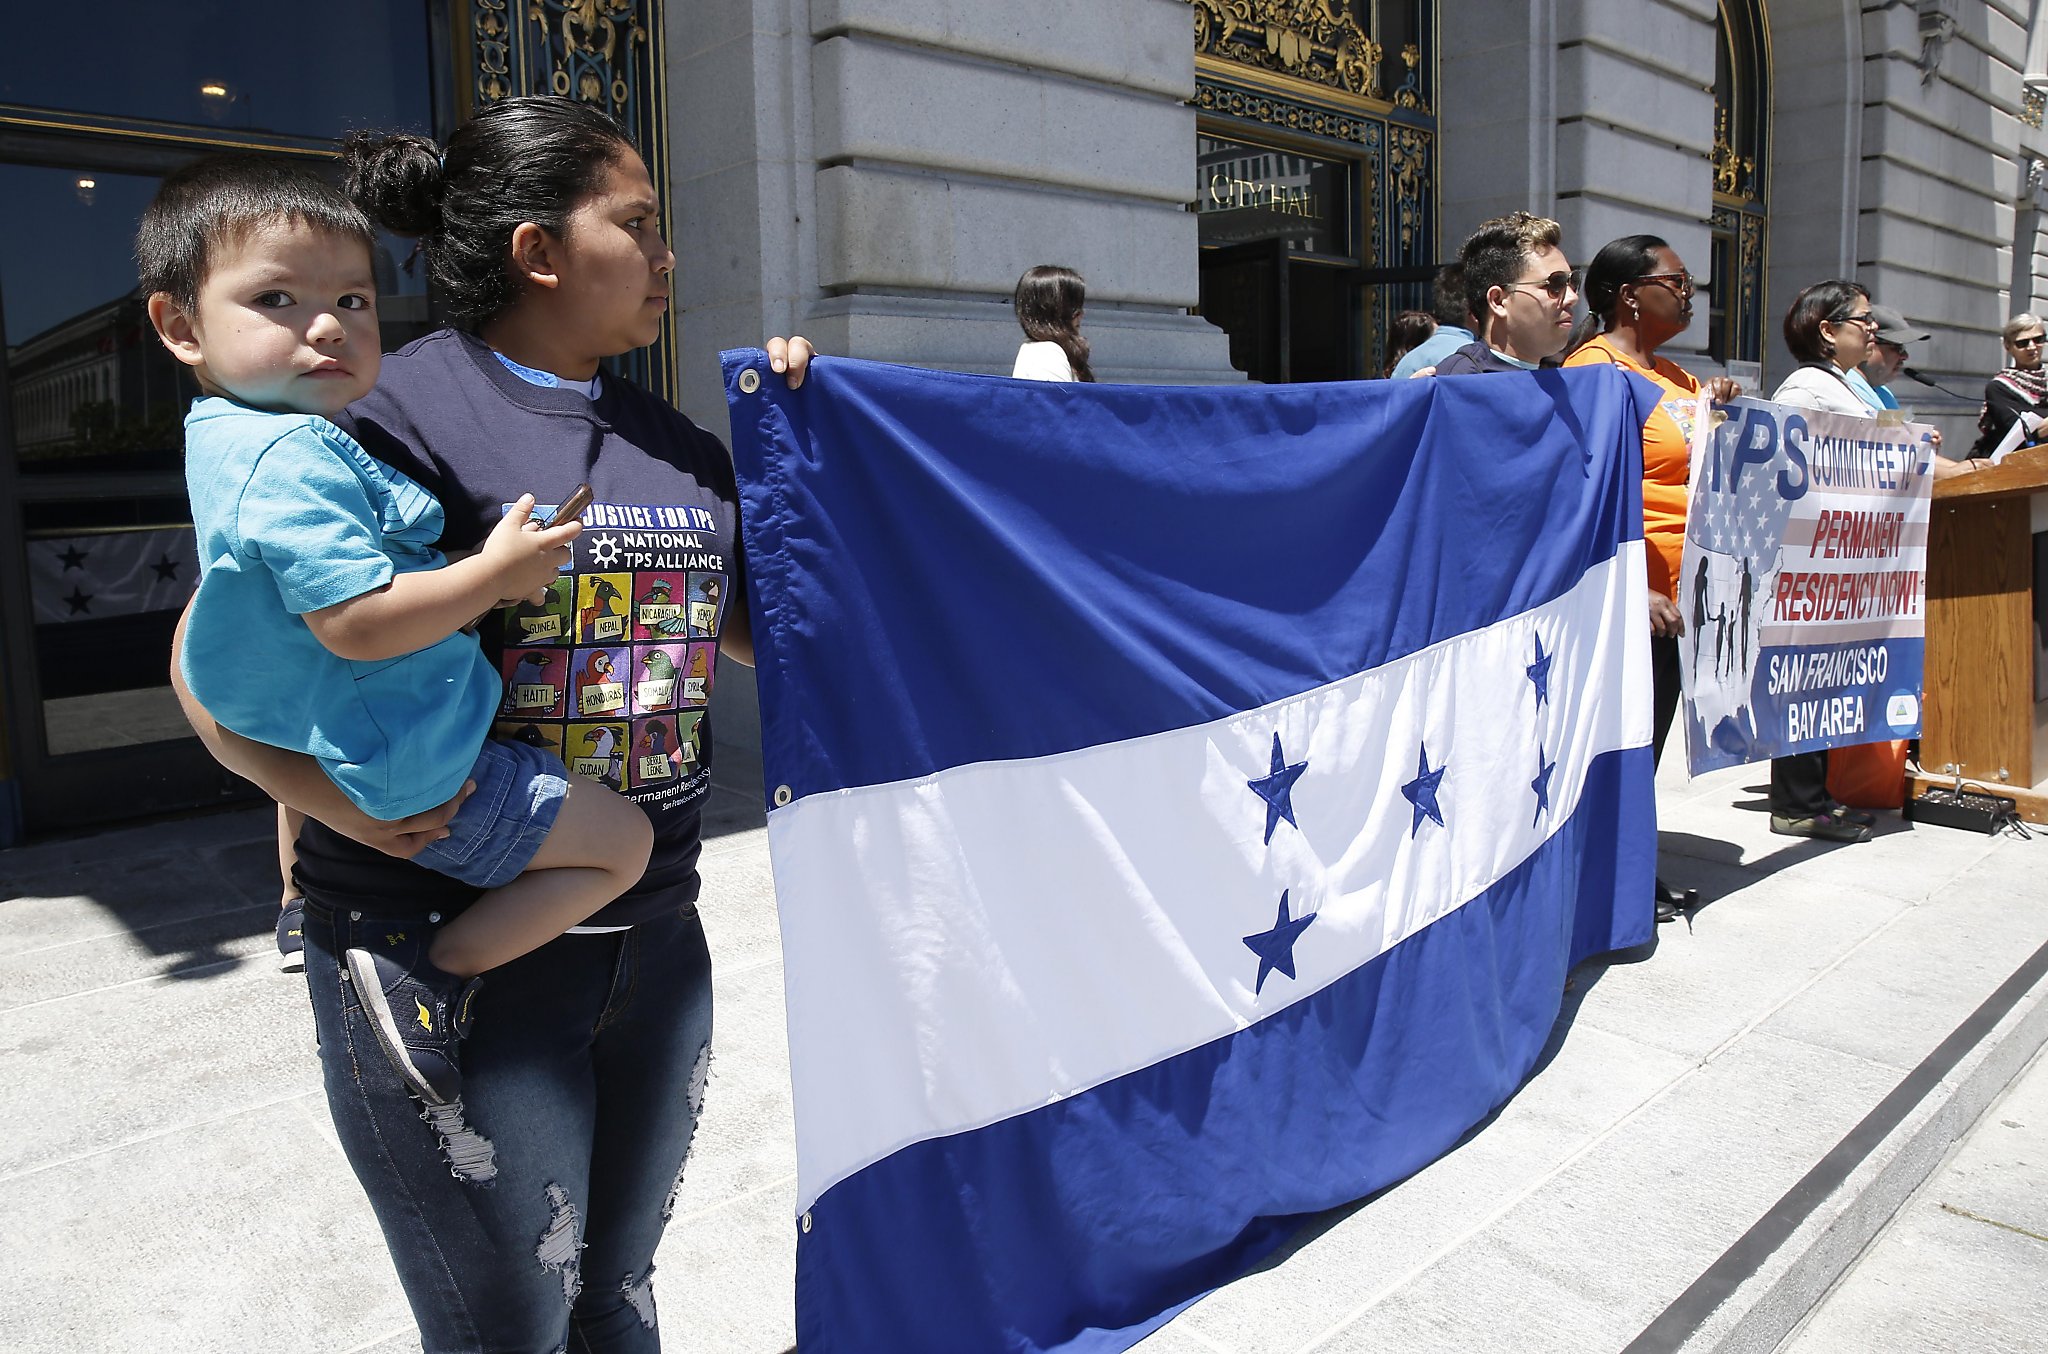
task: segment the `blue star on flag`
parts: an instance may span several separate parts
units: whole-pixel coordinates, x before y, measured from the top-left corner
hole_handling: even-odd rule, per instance
[[[1272,971],[1277,970],[1291,980],[1296,977],[1293,953],[1294,944],[1301,934],[1315,919],[1317,914],[1312,912],[1297,918],[1289,918],[1288,892],[1283,890],[1279,903],[1276,921],[1272,929],[1243,937],[1243,943],[1258,956],[1259,961],[1255,984],[1255,996],[1262,990],[1263,983]]]
[[[1529,784],[1537,799],[1535,815],[1532,819],[1532,826],[1539,822],[1550,806],[1549,781],[1556,768],[1556,763],[1554,759],[1547,760],[1539,742],[1539,771]]]
[[[1534,685],[1537,703],[1540,708],[1548,699],[1548,681],[1554,656],[1545,652],[1539,634],[1535,639],[1536,659],[1524,669],[1527,675]]]
[[[1413,819],[1411,825],[1411,837],[1415,836],[1425,816],[1441,826],[1446,825],[1438,801],[1438,790],[1447,766],[1447,761],[1433,769],[1428,765],[1426,743],[1420,750],[1418,776],[1401,787],[1403,794],[1413,805]]]
[[[1266,804],[1264,840],[1268,845],[1278,823],[1282,819],[1299,829],[1291,803],[1291,790],[1306,768],[1306,761],[1288,765],[1283,754],[1280,736],[1276,732],[1273,737],[1269,775],[1248,781],[1248,785]]]

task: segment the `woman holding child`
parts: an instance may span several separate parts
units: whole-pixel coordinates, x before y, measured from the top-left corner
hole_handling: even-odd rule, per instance
[[[329,1103],[343,1148],[372,1203],[428,1350],[657,1350],[651,1270],[701,1104],[711,1036],[710,960],[694,905],[711,733],[695,712],[639,705],[643,695],[621,678],[615,687],[520,691],[520,719],[494,731],[566,756],[566,770],[591,780],[610,772],[653,826],[644,875],[576,926],[487,971],[461,1053],[458,1098],[403,1076],[372,1008],[413,994],[433,942],[473,905],[483,886],[408,859],[445,836],[462,800],[391,822],[366,812],[313,757],[229,732],[183,688],[188,714],[218,759],[307,817],[297,840],[296,881],[306,898],[306,966]],[[528,493],[550,504],[587,482],[595,493],[582,537],[564,527],[547,536],[547,577],[569,545],[569,597],[589,574],[615,579],[636,569],[602,527],[653,520],[689,524],[691,557],[660,561],[676,585],[729,591],[743,578],[731,462],[717,439],[598,363],[652,342],[667,304],[674,259],[658,228],[655,191],[643,161],[604,114],[566,99],[529,98],[491,106],[439,147],[419,136],[354,137],[345,151],[351,194],[375,223],[419,238],[456,323],[388,357],[374,389],[332,416],[344,439],[439,503],[441,549],[516,551]],[[577,672],[600,646],[617,672],[637,671],[635,644],[665,641],[664,617],[634,610],[611,633],[583,635],[580,611],[551,626],[520,626],[495,614],[482,624],[485,654],[496,672]],[[586,745],[634,746],[679,717],[662,742],[696,741],[693,754],[583,766]],[[728,606],[712,636],[729,658],[752,660],[745,607]],[[531,567],[473,584],[499,603],[538,598]],[[810,350],[801,339],[769,343],[773,364],[798,385]],[[602,868],[588,839],[578,849],[559,818],[547,818],[581,869]],[[209,244],[214,264],[248,242],[246,231]],[[469,1016],[421,1003],[420,1022]],[[424,577],[479,573],[467,558]],[[522,651],[544,649],[560,661],[521,665]],[[520,814],[518,781],[500,812]]]

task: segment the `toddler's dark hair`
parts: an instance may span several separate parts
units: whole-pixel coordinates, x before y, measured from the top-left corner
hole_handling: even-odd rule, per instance
[[[301,166],[247,154],[208,156],[176,170],[165,179],[141,217],[134,243],[142,294],[168,293],[180,307],[190,312],[221,246],[235,242],[252,229],[278,221],[294,221],[374,248],[374,230],[367,217],[340,189]]]
[[[512,231],[529,221],[560,237],[572,212],[601,187],[610,168],[633,149],[621,127],[601,110],[564,96],[516,97],[488,106],[450,136],[444,151],[427,137],[406,133],[355,133],[342,144],[349,193],[372,219],[396,233],[421,238],[439,293],[457,323],[473,329],[507,309],[519,296],[519,283],[510,265]]]

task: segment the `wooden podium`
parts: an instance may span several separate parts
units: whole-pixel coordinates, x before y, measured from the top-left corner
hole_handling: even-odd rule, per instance
[[[1928,554],[1923,727],[1920,763],[1925,773],[1908,786],[1909,795],[1928,785],[1953,785],[1956,769],[1966,781],[2017,800],[2023,819],[2048,824],[2048,703],[2035,703],[2034,512],[2048,494],[2048,447],[2010,455],[2000,466],[1949,478],[1934,485]]]

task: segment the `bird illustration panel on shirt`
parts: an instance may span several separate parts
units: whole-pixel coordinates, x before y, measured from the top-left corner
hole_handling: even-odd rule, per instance
[[[608,722],[596,723],[572,722],[566,725],[564,759],[571,773],[598,781],[615,791],[624,789],[624,766],[629,727],[625,722]]]
[[[561,643],[569,637],[573,604],[573,578],[566,575],[549,584],[543,601],[523,600],[501,611],[504,621],[504,642],[507,647],[530,646]]]
[[[686,613],[688,576],[685,571],[636,572],[633,576],[632,634],[635,640],[662,640],[682,638],[689,634]]]
[[[602,644],[623,642],[627,637],[628,601],[632,586],[632,575],[625,573],[579,574],[576,589],[577,609],[574,640],[580,644]]]

